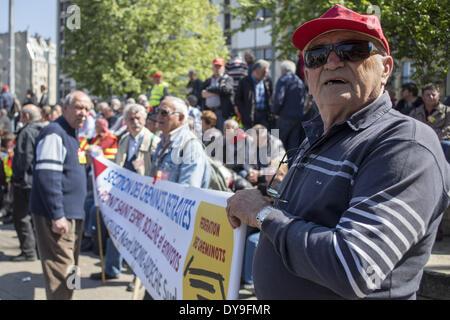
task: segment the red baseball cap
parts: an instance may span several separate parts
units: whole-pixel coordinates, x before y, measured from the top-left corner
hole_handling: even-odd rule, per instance
[[[213,65],[217,65],[224,66],[225,64],[225,62],[223,58],[218,57],[213,60]]]
[[[2,90],[8,90],[9,88],[9,86],[8,85],[4,85],[2,88]]]
[[[152,77],[153,78],[162,78],[162,74],[159,72],[155,73]]]
[[[303,52],[314,39],[322,34],[338,30],[353,31],[367,35],[378,40],[384,47],[388,55],[390,54],[389,45],[383,33],[379,19],[376,15],[362,15],[351,10],[341,5],[336,4],[320,17],[305,23],[298,28],[294,33],[292,37],[292,42],[294,46]]]

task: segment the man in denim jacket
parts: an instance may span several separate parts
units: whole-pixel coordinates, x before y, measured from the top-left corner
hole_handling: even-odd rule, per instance
[[[157,118],[158,124],[158,128],[162,131],[161,140],[152,156],[150,175],[157,178],[191,186],[202,188],[208,188],[210,177],[210,167],[207,160],[207,156],[203,149],[202,143],[198,139],[189,129],[187,124],[188,110],[184,101],[179,98],[169,96],[162,101],[159,107]]]

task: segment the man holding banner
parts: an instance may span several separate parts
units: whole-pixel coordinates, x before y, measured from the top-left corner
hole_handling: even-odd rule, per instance
[[[151,176],[157,179],[166,180],[200,188],[208,188],[211,168],[208,163],[206,154],[203,149],[201,142],[198,139],[189,129],[187,124],[188,110],[184,101],[179,98],[169,96],[164,99],[159,106],[157,119],[158,123],[158,127],[162,132],[162,138],[155,152],[152,156]]]
[[[228,223],[225,210],[226,200],[231,194],[202,188],[208,187],[210,170],[208,160],[200,142],[184,122],[187,118],[187,107],[182,99],[171,97],[162,100],[158,115],[158,124],[163,133],[163,138],[152,157],[152,168],[155,178],[138,174],[117,165],[101,156],[93,156],[94,176],[94,187],[105,224],[109,232],[110,238],[147,290],[147,296],[156,299],[238,299],[245,236],[245,226],[233,230]]]
[[[429,127],[392,109],[391,101],[385,87],[394,65],[378,17],[371,15],[361,15],[340,5],[335,5],[321,17],[304,24],[297,29],[292,38],[293,44],[304,54],[306,79],[321,115],[304,124],[307,137],[293,158],[293,163],[278,191],[268,187],[266,193],[276,200],[273,207],[255,190],[245,190],[238,192],[228,200],[227,211],[230,223],[234,228],[243,223],[262,229],[253,265],[253,277],[257,298],[265,299],[415,299],[423,273],[423,269],[429,258],[443,212],[449,206],[450,169],[436,135]]]
[[[36,153],[30,204],[30,211],[32,212],[40,258],[43,269],[47,299],[52,300],[64,300],[72,298],[74,288],[69,281],[74,270],[79,277],[77,266],[82,235],[83,221],[85,214],[83,206],[87,188],[85,167],[79,163],[78,151],[79,143],[76,131],[82,127],[92,105],[91,98],[81,91],[76,91],[68,96],[63,107],[63,115],[41,130],[36,142]]]
[[[141,175],[148,175],[151,163],[150,156],[155,150],[160,140],[160,138],[153,134],[145,127],[145,123],[147,116],[146,110],[143,106],[136,104],[128,104],[124,111],[126,125],[128,133],[120,140],[117,155],[115,161],[118,165]],[[122,265],[122,257],[108,236],[106,247],[105,268],[105,279],[115,279],[120,276]],[[101,280],[102,273],[95,273],[90,276],[95,280]]]

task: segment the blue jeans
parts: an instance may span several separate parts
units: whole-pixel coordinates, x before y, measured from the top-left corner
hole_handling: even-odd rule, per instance
[[[117,278],[119,277],[121,272],[123,259],[119,252],[114,245],[110,237],[108,237],[106,245],[105,268],[105,273],[109,275]]]
[[[257,232],[252,234],[247,237],[245,247],[244,259],[243,264],[242,274],[241,276],[246,284],[253,284],[252,271],[253,262],[254,256],[259,239],[260,233],[261,232]]]
[[[84,208],[85,212],[84,231],[84,235],[87,237],[92,237],[92,231],[93,233],[92,224],[92,220],[94,219],[95,222],[95,208],[93,195],[90,191],[85,199]],[[92,219],[92,215],[94,216],[93,219]]]

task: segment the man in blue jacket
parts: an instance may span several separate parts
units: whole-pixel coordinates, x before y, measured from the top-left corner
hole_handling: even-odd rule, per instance
[[[77,272],[78,259],[82,234],[83,221],[85,215],[83,206],[87,188],[85,167],[80,163],[78,155],[79,143],[76,131],[83,126],[92,105],[90,98],[84,92],[76,91],[68,96],[63,107],[63,115],[41,130],[36,142],[35,161],[30,206],[36,230],[36,238],[44,276],[47,299],[54,300],[71,299],[76,285],[76,275],[72,275],[73,271]]]
[[[394,64],[378,18],[373,15],[362,15],[336,4],[322,16],[299,27],[293,35],[292,42],[304,55],[306,80],[321,114],[304,125],[307,137],[294,157],[293,163],[278,190],[267,187],[267,193],[276,200],[272,205],[254,190],[241,190],[228,200],[227,212],[231,226],[236,227],[243,223],[258,227],[261,231],[253,265],[253,277],[256,294],[259,299],[415,299],[425,266],[429,258],[443,213],[449,205],[450,170],[436,134],[426,125],[394,110],[389,95],[385,89]]]
[[[187,124],[188,110],[184,101],[179,98],[169,96],[162,101],[159,107],[157,119],[158,123],[158,127],[162,132],[161,140],[152,156],[151,163],[150,175],[157,178],[200,188],[208,188],[211,168],[208,163],[206,154],[200,141],[193,132],[191,132]]]
[[[297,148],[301,143],[305,137],[305,134],[301,123],[303,119],[303,110],[305,102],[305,87],[302,81],[295,73],[295,63],[291,61],[287,60],[281,63],[281,75],[276,84],[273,106],[273,111],[275,119],[277,119],[277,124],[276,126],[279,130],[279,137],[283,144],[285,149],[289,150]]]

